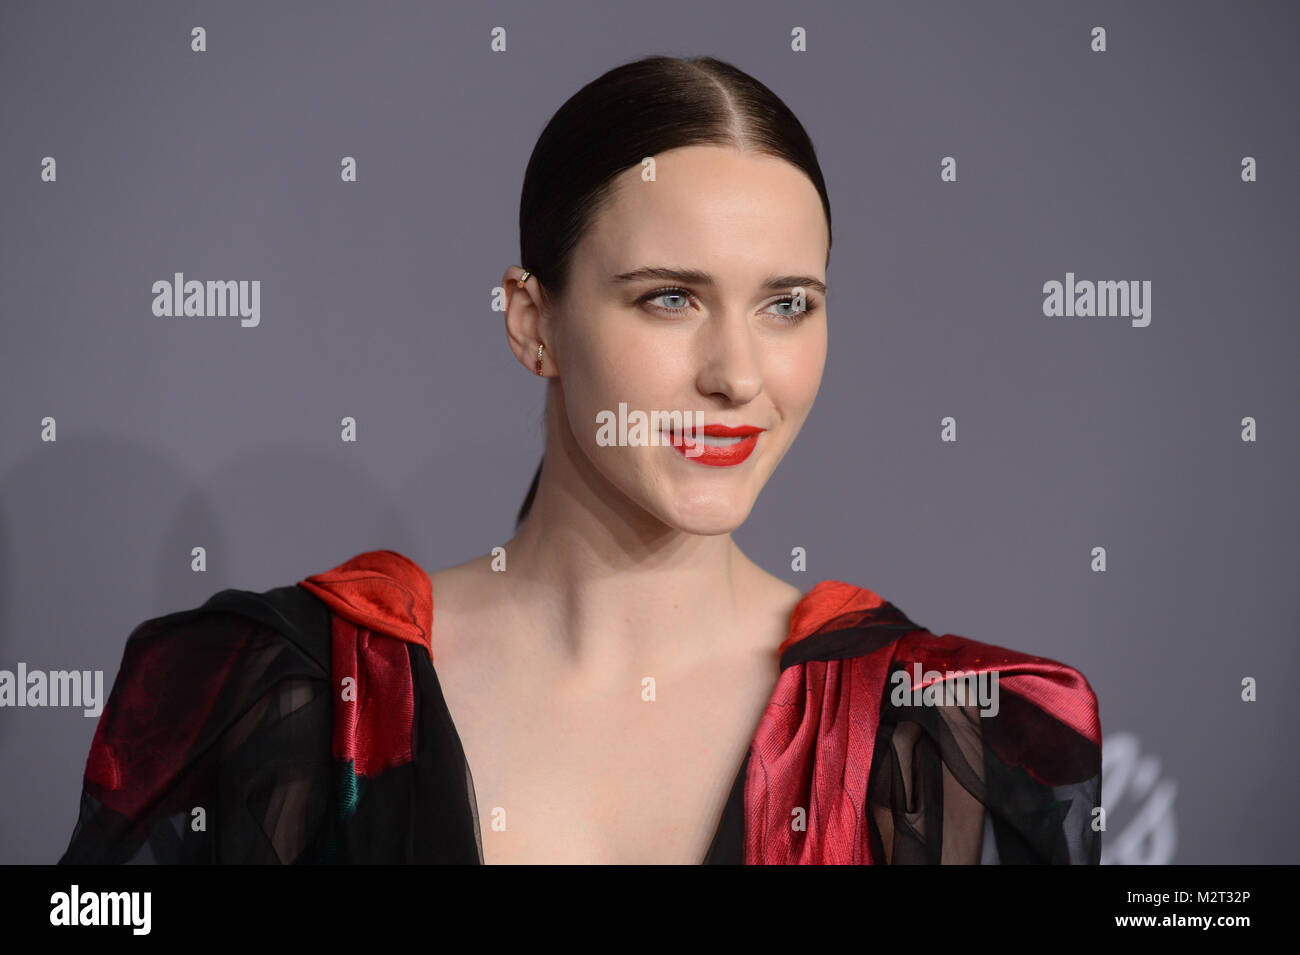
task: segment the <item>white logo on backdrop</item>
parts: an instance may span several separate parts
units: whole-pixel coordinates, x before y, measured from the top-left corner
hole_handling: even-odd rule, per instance
[[[1102,838],[1102,864],[1167,864],[1172,862],[1177,846],[1177,830],[1173,804],[1177,789],[1177,781],[1161,777],[1160,758],[1151,754],[1141,754],[1138,738],[1131,732],[1117,732],[1104,737],[1102,751],[1102,805],[1106,808],[1107,829]]]

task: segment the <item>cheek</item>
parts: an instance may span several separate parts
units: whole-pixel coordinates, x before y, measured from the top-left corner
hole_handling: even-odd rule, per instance
[[[619,401],[627,402],[629,409],[651,410],[645,403],[676,392],[682,369],[686,367],[681,350],[681,343],[669,336],[621,317],[610,317],[597,332],[591,328],[576,345],[578,352],[573,377],[585,403],[598,403],[616,412]]]
[[[626,334],[613,333],[613,324],[606,324],[599,335],[590,328],[581,330],[567,346],[562,386],[571,430],[579,443],[605,467],[623,459],[623,455],[609,454],[616,449],[600,446],[597,440],[598,416],[607,412],[617,417],[620,403],[626,403],[628,412],[639,408],[646,397],[642,386],[650,376],[645,366],[643,349]]]
[[[774,400],[791,412],[811,406],[819,388],[826,358],[825,335],[816,337],[810,336],[796,347],[783,347],[772,356],[765,375],[768,389]]]

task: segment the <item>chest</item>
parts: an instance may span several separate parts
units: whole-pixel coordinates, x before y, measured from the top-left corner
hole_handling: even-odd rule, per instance
[[[772,659],[755,657],[656,678],[634,678],[585,692],[565,692],[546,674],[526,669],[495,669],[490,676],[445,660],[438,676],[473,777],[485,863],[699,863],[707,853],[732,786],[778,675]]]

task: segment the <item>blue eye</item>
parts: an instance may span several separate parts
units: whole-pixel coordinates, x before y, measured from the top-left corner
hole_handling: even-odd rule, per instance
[[[777,317],[787,324],[793,325],[802,321],[817,309],[818,303],[813,297],[805,293],[803,297],[803,303],[801,308],[796,308],[796,301],[795,296],[787,296],[773,303],[772,307],[787,305],[795,310],[785,313],[777,313]]]
[[[804,307],[783,315],[781,317],[792,320],[797,320],[802,317],[808,312],[813,310],[806,297]],[[794,307],[794,301],[793,297],[788,297],[772,304],[775,306],[786,305]]]
[[[656,290],[642,297],[641,302],[652,302],[656,299],[665,298],[674,298],[683,300],[683,304],[679,306],[654,306],[660,310],[673,313],[684,312],[689,307],[690,299],[689,292],[683,289],[672,288]]]
[[[655,290],[644,295],[638,300],[638,304],[648,303],[661,312],[677,315],[688,311],[691,301],[691,294],[687,289],[673,287]],[[802,307],[786,313],[771,313],[784,324],[795,325],[817,309],[817,303],[812,297],[805,294]],[[771,304],[769,308],[784,305],[795,308],[795,296],[787,296]],[[669,306],[653,304],[658,299],[677,299],[682,301],[683,305]]]

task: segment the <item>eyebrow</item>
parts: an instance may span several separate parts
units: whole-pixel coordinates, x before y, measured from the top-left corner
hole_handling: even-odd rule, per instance
[[[713,288],[716,284],[709,274],[700,270],[665,267],[644,267],[612,276],[614,282],[621,283],[629,283],[651,279],[675,281]],[[823,295],[827,294],[826,285],[820,280],[811,276],[786,275],[770,277],[762,283],[761,287],[769,290],[780,290],[795,287],[801,287],[815,290]]]

